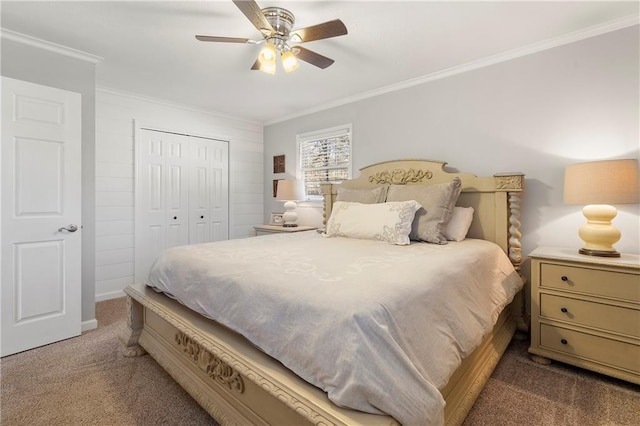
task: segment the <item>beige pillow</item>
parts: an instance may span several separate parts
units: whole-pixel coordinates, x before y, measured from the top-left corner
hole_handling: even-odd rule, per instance
[[[384,203],[386,198],[388,186],[384,186],[373,189],[358,189],[338,188],[336,201],[351,202],[355,202],[365,204]]]
[[[391,185],[387,194],[387,202],[394,201],[416,200],[422,207],[416,212],[410,236],[411,240],[418,240],[438,244],[447,244],[447,240],[444,234],[446,226],[450,219],[456,202],[461,190],[461,180],[456,177],[451,182],[431,185]]]
[[[415,200],[409,201],[367,204],[344,202],[335,202],[326,227],[324,237],[343,237],[361,239],[379,240],[398,245],[406,245],[410,244],[409,234],[411,229],[414,216],[420,206]]]

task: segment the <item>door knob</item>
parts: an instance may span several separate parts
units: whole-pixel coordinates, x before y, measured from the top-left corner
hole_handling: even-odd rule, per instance
[[[71,224],[66,227],[60,227],[58,230],[58,232],[67,231],[72,233],[77,231],[78,227],[76,225],[72,224]]]

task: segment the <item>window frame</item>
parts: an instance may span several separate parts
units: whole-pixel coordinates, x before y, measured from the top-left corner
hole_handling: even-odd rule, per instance
[[[349,136],[349,150],[348,148],[349,161],[347,169],[347,179],[352,179],[353,151],[353,138],[352,123],[342,125],[299,134],[296,135],[296,148],[297,178],[304,181],[304,174],[301,157],[302,151],[301,147],[303,143],[309,142],[311,141],[343,136],[345,134]],[[304,183],[305,201],[322,201],[322,196],[311,196],[307,195],[306,182]]]

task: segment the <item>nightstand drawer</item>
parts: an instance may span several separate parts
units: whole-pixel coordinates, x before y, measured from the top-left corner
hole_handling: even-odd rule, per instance
[[[625,369],[636,373],[640,373],[640,346],[632,344],[579,332],[549,325],[541,324],[540,329],[540,346],[552,350],[564,353],[571,356],[575,356],[617,368]]]
[[[570,298],[547,294],[540,294],[540,316],[543,317],[569,322],[574,324],[593,327],[638,338],[640,338],[640,311],[632,309]]]
[[[544,263],[540,264],[540,286],[544,287],[624,300],[640,302],[640,277],[636,274],[629,274],[617,272],[599,270]]]

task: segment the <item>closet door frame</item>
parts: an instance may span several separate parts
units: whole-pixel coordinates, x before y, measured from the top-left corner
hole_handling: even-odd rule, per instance
[[[142,140],[141,131],[144,130],[167,133],[189,137],[219,141],[227,144],[227,174],[225,177],[227,184],[227,238],[231,234],[232,224],[232,219],[231,208],[232,202],[231,183],[231,142],[228,136],[205,134],[188,130],[159,126],[139,120],[134,120],[134,233],[135,237],[134,242],[134,253],[135,283],[141,283],[146,281],[146,272],[142,270],[144,266],[139,265],[138,259],[141,255],[138,250],[143,238],[140,228],[145,222],[144,215],[140,208],[143,204],[142,198],[144,195],[140,190],[140,184],[144,170],[141,170],[140,163],[140,154],[142,147]],[[191,201],[187,201],[188,206]],[[191,179],[190,174],[187,178]]]

